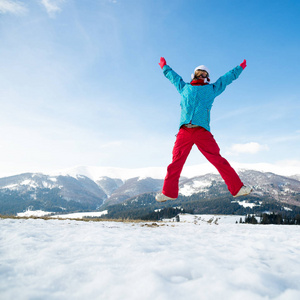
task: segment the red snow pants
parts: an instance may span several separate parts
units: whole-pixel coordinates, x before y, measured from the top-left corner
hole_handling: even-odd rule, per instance
[[[189,128],[182,126],[177,135],[172,154],[173,155],[172,162],[167,169],[167,174],[165,178],[162,193],[167,196],[173,198],[177,198],[179,191],[179,180],[182,169],[187,158],[194,144],[195,144],[208,161],[214,165],[227,185],[228,189],[232,195],[236,195],[243,185],[243,184],[236,172],[230,165],[227,160],[220,155],[220,150],[212,134],[202,127]]]

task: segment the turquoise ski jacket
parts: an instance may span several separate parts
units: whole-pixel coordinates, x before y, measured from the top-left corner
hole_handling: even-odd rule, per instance
[[[222,76],[214,83],[201,86],[194,86],[189,83],[184,82],[182,78],[174,71],[166,64],[163,68],[163,72],[166,78],[168,78],[171,82],[177,89],[181,96],[181,116],[179,129],[183,125],[189,123],[203,127],[210,132],[210,113],[214,99],[218,96],[225,90],[226,86],[230,84],[233,80],[237,79],[244,69],[240,66],[236,67]]]

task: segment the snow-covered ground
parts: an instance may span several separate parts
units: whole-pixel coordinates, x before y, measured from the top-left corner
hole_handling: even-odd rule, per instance
[[[14,219],[0,219],[0,299],[114,299],[118,300],[151,299],[163,300],[176,299],[203,300],[208,299],[253,300],[268,299],[289,300],[300,299],[300,226],[257,225],[235,224],[239,220],[239,216],[200,216],[183,215],[180,222],[165,221],[158,223],[87,222],[70,220]]]
[[[88,212],[72,213],[68,214],[56,215],[51,216],[52,218],[71,219],[81,219],[85,217],[99,217],[104,215],[108,213],[108,212],[106,209],[105,211],[97,212]],[[31,211],[32,210],[27,210],[27,211],[20,213],[17,214],[18,217],[41,217],[48,216],[52,214],[52,212],[46,212],[41,210]]]

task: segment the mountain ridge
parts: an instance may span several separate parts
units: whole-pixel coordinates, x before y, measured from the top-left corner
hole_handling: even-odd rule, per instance
[[[55,212],[90,210],[101,210],[110,206],[124,203],[129,199],[143,194],[160,192],[163,184],[163,179],[148,177],[145,168],[143,176],[128,178],[132,175],[136,175],[136,170],[124,176],[124,168],[122,178],[112,178],[108,176],[98,177],[99,172],[92,173],[89,169],[85,169],[85,175],[72,173],[63,175],[59,174],[25,173],[8,177],[0,178],[0,213],[16,213],[21,212],[29,207],[33,207],[39,209],[51,209]],[[289,205],[300,206],[300,182],[297,175],[289,177],[267,172],[262,172],[254,170],[240,170],[238,172],[243,182],[254,187],[254,191],[250,194],[250,198],[254,198],[258,201],[266,198]],[[191,177],[181,177],[179,185],[179,191],[180,195],[186,198],[196,199],[228,198],[232,198],[227,188],[220,175],[215,172]],[[86,176],[89,172],[90,177],[98,179],[94,180]],[[117,175],[119,174],[111,172],[107,175]]]
[[[59,175],[69,175],[75,177],[78,175],[83,175],[95,181],[99,178],[102,177],[118,178],[124,181],[125,180],[136,177],[150,177],[156,179],[164,179],[167,171],[167,167],[156,167],[134,168],[101,167],[93,166],[76,166],[71,168],[49,172],[42,172],[42,173],[56,176]],[[270,164],[266,163],[246,164],[231,162],[232,167],[237,171],[252,170],[263,172],[269,172],[283,176],[294,176],[300,178],[300,166],[297,165],[293,166],[283,164]],[[184,177],[191,178],[197,176],[204,175],[209,173],[218,174],[217,170],[209,163],[203,163],[195,165],[184,166],[181,176]]]

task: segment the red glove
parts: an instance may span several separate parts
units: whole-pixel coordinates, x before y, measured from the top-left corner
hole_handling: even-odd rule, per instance
[[[244,58],[244,61],[239,65],[244,69],[245,69],[247,65],[246,66],[246,61]]]
[[[162,57],[161,56],[159,64],[162,69],[166,64],[166,60]]]

